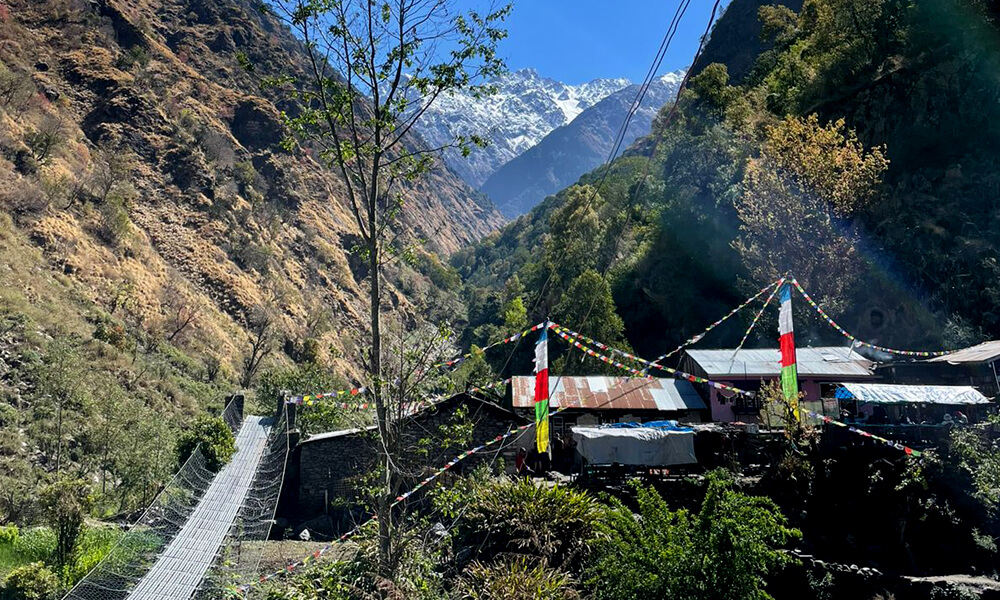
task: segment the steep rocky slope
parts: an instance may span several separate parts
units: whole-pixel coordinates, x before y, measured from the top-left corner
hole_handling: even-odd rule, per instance
[[[499,207],[504,214],[512,218],[525,213],[546,197],[572,184],[582,175],[600,165],[607,159],[619,130],[635,100],[639,85],[631,85],[614,93],[584,111],[570,123],[554,130],[536,145],[505,164],[493,173],[481,188]],[[625,149],[636,139],[649,133],[653,118],[663,105],[674,100],[684,75],[683,70],[667,74],[650,85],[626,132],[621,149]]]
[[[341,182],[309,157],[285,152],[278,146],[283,136],[278,109],[258,90],[257,77],[276,74],[300,64],[298,41],[274,21],[239,0],[120,1],[116,0],[8,0],[0,5],[0,208],[8,215],[4,249],[15,255],[41,249],[45,267],[61,272],[68,307],[78,300],[121,319],[124,311],[137,328],[151,330],[170,316],[172,301],[181,298],[199,313],[185,337],[189,351],[218,356],[236,372],[249,342],[246,329],[261,306],[269,311],[290,355],[303,338],[319,338],[323,352],[349,374],[355,367],[344,356],[346,337],[331,332],[358,331],[364,271],[348,252],[356,243],[353,221],[340,194]],[[427,251],[445,255],[495,229],[503,222],[496,210],[443,166],[406,192],[405,226],[413,235],[429,239]],[[426,298],[437,291],[426,276],[401,268],[393,276],[408,289],[406,295],[394,288],[388,300],[415,316],[448,303]],[[239,67],[236,53],[243,52],[256,67],[252,76]],[[439,264],[431,254],[421,264]],[[2,286],[16,293],[9,279]]]
[[[427,113],[419,129],[421,135],[433,146],[442,144],[455,135],[477,133],[489,139],[489,146],[469,157],[462,157],[460,151],[446,153],[445,160],[449,167],[472,186],[479,187],[501,166],[532,147],[553,130],[571,122],[585,110],[610,95],[630,85],[629,79],[598,79],[579,85],[570,85],[542,76],[531,68],[510,73],[496,82],[497,94],[486,98],[475,98],[468,94],[458,94],[441,98]]]

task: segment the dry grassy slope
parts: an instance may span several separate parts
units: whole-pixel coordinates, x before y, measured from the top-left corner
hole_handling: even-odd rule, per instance
[[[236,65],[235,51],[245,51],[257,66],[257,75],[275,73],[299,62],[295,38],[239,1],[221,0],[0,0],[0,61],[13,72],[29,74],[39,92],[19,114],[0,110],[0,189],[8,191],[4,208],[15,213],[9,190],[38,190],[41,183],[61,174],[73,182],[86,180],[95,146],[103,140],[119,139],[138,156],[132,175],[136,193],[129,210],[133,231],[121,248],[112,248],[99,236],[101,216],[95,203],[81,202],[67,209],[57,203],[16,214],[17,227],[25,234],[4,237],[5,245],[29,241],[41,249],[50,267],[65,274],[75,292],[104,307],[125,290],[137,319],[149,327],[165,317],[165,295],[181,293],[202,310],[188,345],[204,347],[236,366],[247,339],[241,328],[255,305],[268,304],[277,308],[286,337],[293,340],[318,333],[337,350],[345,349],[334,332],[361,328],[365,306],[361,283],[347,261],[355,227],[340,193],[341,183],[307,157],[285,154],[276,147],[282,136],[276,108],[257,95],[254,79]],[[492,206],[478,204],[471,191],[448,172],[436,172],[407,193],[406,221],[412,232],[432,240],[430,249],[444,255],[500,226],[502,219]],[[62,120],[65,140],[36,174],[14,165],[26,134],[54,116]],[[417,313],[420,308],[394,289],[389,301]],[[252,163],[258,175],[251,183],[238,182],[240,166]],[[315,332],[325,313],[330,326]],[[340,366],[348,375],[355,367],[344,360]],[[129,59],[130,54],[148,57],[148,63]]]

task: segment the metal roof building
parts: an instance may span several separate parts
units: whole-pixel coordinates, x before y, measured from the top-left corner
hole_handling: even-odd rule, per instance
[[[604,410],[676,412],[680,411],[707,410],[705,403],[689,381],[669,378],[654,378],[650,379],[598,376],[550,376],[550,408],[569,406],[583,410]],[[534,408],[535,376],[519,376],[511,379],[513,408],[518,409]]]
[[[960,364],[984,364],[992,362],[1000,358],[1000,340],[992,340],[953,353],[935,357],[926,360],[925,362],[938,363],[946,363],[955,365]]]
[[[726,380],[772,378],[780,376],[780,352],[776,347],[766,349],[746,349],[734,350],[730,349],[686,350],[687,358],[703,372],[706,377]],[[796,359],[799,377],[824,379],[851,378],[866,379],[874,377],[872,371],[873,363],[848,347],[805,347],[796,349]]]

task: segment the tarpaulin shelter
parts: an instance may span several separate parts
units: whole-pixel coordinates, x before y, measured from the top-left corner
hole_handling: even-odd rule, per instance
[[[856,400],[862,403],[887,404],[930,404],[954,406],[963,406],[989,404],[990,400],[972,386],[916,385],[857,383],[841,383],[835,394],[839,400]]]
[[[697,463],[694,448],[695,430],[679,426],[674,423],[665,426],[663,422],[642,424],[620,424],[616,426],[592,427],[577,426],[570,428],[579,453],[590,464],[611,464],[645,466],[664,466]]]

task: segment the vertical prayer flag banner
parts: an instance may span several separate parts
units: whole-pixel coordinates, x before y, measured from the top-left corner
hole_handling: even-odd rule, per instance
[[[797,369],[793,325],[791,298],[791,286],[785,283],[781,289],[780,296],[779,325],[779,334],[781,377],[781,384],[784,397],[789,406],[796,421],[799,419]]]
[[[535,402],[536,446],[539,453],[547,452],[549,437],[549,399],[547,338],[548,322],[542,330],[540,337],[535,347]]]

